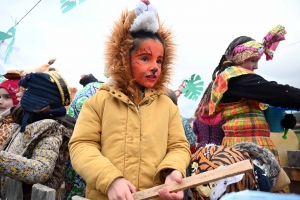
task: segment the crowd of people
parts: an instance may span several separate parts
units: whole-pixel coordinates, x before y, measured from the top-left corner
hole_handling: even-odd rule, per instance
[[[160,199],[218,199],[227,192],[250,189],[271,192],[284,193],[289,181],[281,168],[278,152],[270,137],[270,129],[263,113],[269,105],[300,110],[300,89],[272,81],[268,81],[254,72],[261,57],[265,54],[268,60],[272,60],[273,54],[279,42],[285,39],[286,32],[284,26],[278,25],[265,36],[262,43],[246,36],[239,36],[231,42],[220,60],[212,75],[212,80],[195,110],[194,122],[190,124],[180,114],[176,94],[168,87],[174,66],[175,52],[175,45],[172,31],[168,29],[160,22],[155,7],[147,0],[141,0],[132,11],[124,11],[118,21],[116,21],[106,42],[105,57],[107,81],[104,83],[90,74],[82,76],[79,82],[83,87],[72,96],[68,83],[56,68],[51,67],[55,59],[37,69],[8,71],[0,87],[0,115],[1,119],[0,136],[0,191],[1,199],[6,199],[6,182],[8,178],[23,182],[23,199],[31,199],[31,189],[33,184],[40,183],[56,190],[56,199],[70,199],[74,196],[81,196],[91,200],[98,199],[133,199],[132,193],[175,181],[180,183],[184,177],[200,173],[197,168],[204,159],[213,169],[218,168],[206,154],[220,156],[218,148],[237,157],[251,160],[256,175],[249,173],[244,180],[249,180],[243,186],[221,192],[217,197],[196,187],[193,191],[185,190],[170,192],[165,186],[157,191]],[[248,145],[265,153],[272,162],[259,163],[259,156],[248,149]],[[243,153],[236,153],[235,148]],[[263,175],[258,179],[258,172]],[[271,164],[275,170],[270,169]]]

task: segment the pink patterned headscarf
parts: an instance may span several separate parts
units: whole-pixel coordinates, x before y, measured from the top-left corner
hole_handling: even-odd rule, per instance
[[[261,57],[264,53],[266,56],[266,60],[272,60],[273,56],[273,51],[275,51],[280,41],[285,40],[285,33],[286,35],[285,27],[281,26],[282,25],[278,25],[272,29],[263,39],[263,40],[262,44],[254,40],[253,41],[249,41],[243,44],[237,46],[233,49],[231,53],[225,55],[228,59],[236,64],[240,64],[244,62],[246,60],[252,57]]]

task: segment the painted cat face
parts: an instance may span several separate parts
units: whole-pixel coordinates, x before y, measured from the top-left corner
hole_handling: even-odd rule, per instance
[[[148,39],[140,44],[140,45],[136,50],[132,52],[131,57],[131,69],[133,77],[138,84],[147,88],[152,88],[158,80],[161,74],[161,69],[163,61],[164,51],[163,45],[158,41],[156,40]]]

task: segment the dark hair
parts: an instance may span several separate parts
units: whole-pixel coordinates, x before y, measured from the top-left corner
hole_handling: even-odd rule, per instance
[[[16,105],[12,110],[11,108],[11,114],[12,120],[16,123],[21,123],[20,119],[22,119],[24,115],[25,112],[24,111],[22,107],[21,108],[21,104]],[[32,122],[32,118],[35,113],[41,113],[46,111],[50,111],[51,108],[50,105],[49,105],[45,106],[45,107],[38,110],[34,110],[32,114],[31,112],[29,119],[27,120],[30,122]]]
[[[156,32],[155,34],[154,32],[154,34],[150,32],[143,31],[139,31],[137,32],[131,33],[132,38],[134,39],[132,48],[130,50],[130,54],[134,51],[139,47],[141,43],[148,39],[158,40],[163,46],[163,47],[165,51],[165,46],[163,41]]]
[[[237,64],[228,59],[227,55],[230,55],[235,47],[244,43],[254,40],[254,39],[251,38],[247,36],[241,36],[239,37],[238,37],[231,42],[227,48],[224,55],[222,55],[218,65],[213,72],[212,77],[212,81],[207,87],[194,114],[196,118],[200,112],[200,114],[202,114],[208,112],[208,106],[210,99],[213,82],[220,73],[222,72],[228,67],[236,65]],[[224,64],[225,61],[229,61],[225,63]]]
[[[177,97],[174,91],[170,89],[168,89],[166,93],[167,96],[172,100],[175,105],[177,105]]]

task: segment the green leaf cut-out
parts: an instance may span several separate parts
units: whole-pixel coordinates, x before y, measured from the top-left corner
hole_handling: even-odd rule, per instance
[[[193,74],[188,80],[185,80],[185,86],[182,90],[182,94],[189,99],[195,101],[197,101],[200,95],[203,90],[204,86],[204,82],[201,79],[200,75]]]
[[[77,0],[60,0],[62,13],[64,14],[75,8],[77,5]],[[86,1],[84,0],[79,0],[80,1],[78,1],[80,5],[82,3]]]
[[[7,39],[13,38],[12,37],[12,35],[8,34],[9,33],[1,32],[0,30],[0,41]]]
[[[9,43],[7,48],[6,49],[4,57],[4,64],[6,64],[6,61],[7,63],[9,57],[12,52],[14,47],[16,31],[17,22],[16,18],[15,20],[12,18],[13,19],[15,24],[14,25],[14,26],[10,28],[7,32],[8,33],[0,32],[0,40],[11,39],[10,43]]]

